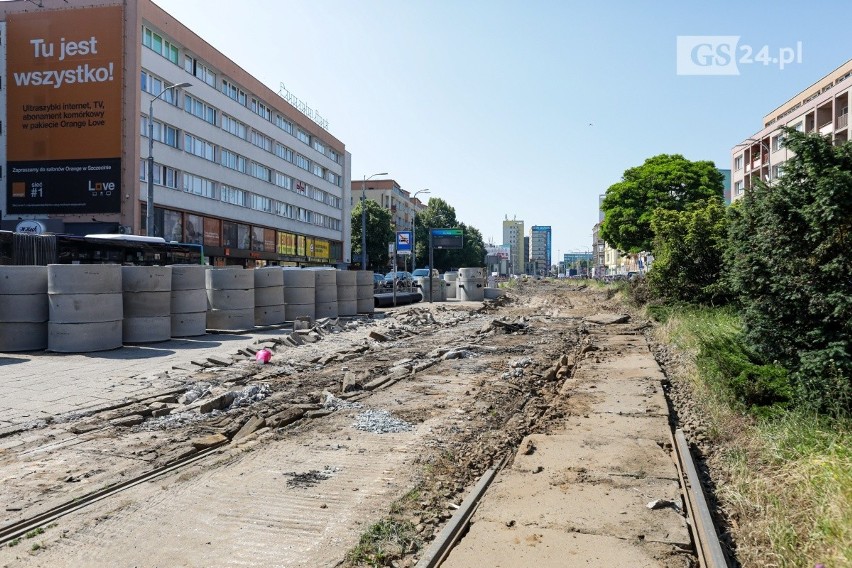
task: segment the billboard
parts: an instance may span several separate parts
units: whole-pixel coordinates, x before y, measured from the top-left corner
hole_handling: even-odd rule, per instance
[[[7,20],[7,132],[8,150],[7,201],[9,214],[90,213],[121,212],[121,165],[123,37],[123,8],[119,6],[9,14]]]
[[[441,228],[437,229],[433,228],[430,233],[432,247],[438,249],[459,249],[463,248],[463,230],[459,229]]]

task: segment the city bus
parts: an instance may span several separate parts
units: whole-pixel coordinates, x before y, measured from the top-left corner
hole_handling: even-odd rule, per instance
[[[115,264],[144,266],[178,264],[204,264],[205,260],[204,256],[203,245],[186,243],[168,242],[162,238],[131,235],[107,234],[94,234],[85,236],[58,234],[26,234],[0,230],[0,265],[92,264]]]

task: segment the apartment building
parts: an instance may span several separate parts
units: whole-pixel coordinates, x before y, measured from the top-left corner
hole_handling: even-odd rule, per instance
[[[525,269],[524,258],[524,221],[515,219],[509,220],[507,215],[503,222],[503,244],[510,246],[511,253],[510,258],[510,265],[509,269],[511,274],[523,274]]]
[[[552,231],[550,226],[531,226],[529,237],[530,247],[530,262],[533,266],[534,274],[539,275],[545,275],[550,272],[551,266],[552,250],[551,252]]]
[[[784,126],[808,133],[817,132],[822,135],[830,137],[838,144],[849,140],[848,120],[850,91],[852,87],[852,59],[839,67],[764,116],[762,129],[732,148],[731,200],[736,201],[759,179],[770,183],[783,174],[783,163],[793,155],[783,144],[783,134],[779,129]]]
[[[343,143],[326,130],[328,124],[289,91],[273,91],[150,0],[15,0],[0,3],[0,114],[5,118],[0,143],[2,228],[13,229],[20,220],[37,220],[54,232],[148,234],[201,245],[213,265],[292,265],[347,264],[350,260],[350,157]],[[148,198],[149,156],[153,158],[153,200]],[[153,202],[153,226],[147,227],[147,202]]]
[[[351,180],[351,186],[353,191],[352,196],[353,203],[364,195],[367,199],[375,202],[384,208],[390,211],[395,230],[412,230],[415,216],[426,208],[425,203],[408,191],[404,189],[393,179],[376,179],[374,180]]]

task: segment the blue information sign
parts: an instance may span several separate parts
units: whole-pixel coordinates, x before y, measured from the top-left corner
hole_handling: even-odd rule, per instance
[[[412,254],[412,231],[396,231],[396,244],[397,254],[404,255]]]

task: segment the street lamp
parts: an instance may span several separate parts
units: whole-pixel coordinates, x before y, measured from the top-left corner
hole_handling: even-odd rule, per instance
[[[148,169],[147,191],[146,232],[148,236],[153,236],[154,214],[154,199],[153,174],[154,170],[153,147],[153,127],[154,123],[153,106],[154,102],[159,99],[167,92],[177,88],[183,88],[192,87],[191,83],[184,82],[164,88],[157,96],[153,97],[149,104],[148,127]]]
[[[361,206],[362,204],[361,223],[361,230],[362,234],[361,237],[362,259],[362,270],[367,270],[366,235],[366,182],[374,177],[379,176],[388,175],[387,172],[383,172],[374,174],[368,177],[365,176],[363,182],[362,187]]]
[[[413,204],[414,208],[412,219],[412,241],[411,245],[412,253],[412,274],[416,268],[416,250],[415,246],[416,240],[416,212],[417,214],[416,204]],[[412,202],[416,199],[417,195],[422,193],[426,194],[430,193],[430,189],[423,189],[416,192],[412,195]]]

